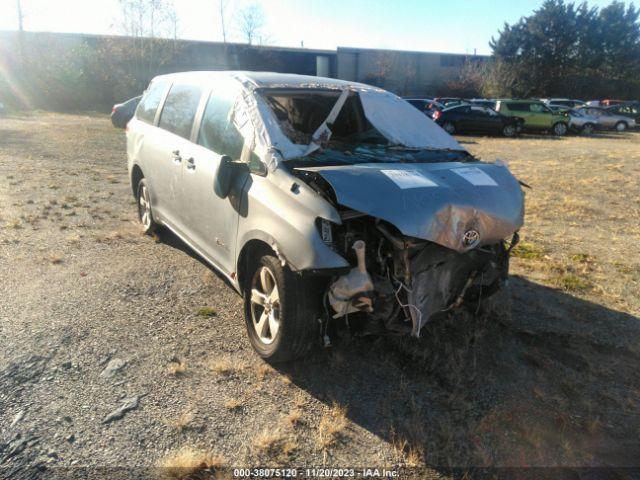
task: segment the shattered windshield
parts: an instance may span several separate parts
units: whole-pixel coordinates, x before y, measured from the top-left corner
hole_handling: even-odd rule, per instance
[[[284,134],[295,144],[302,145],[309,145],[312,141],[313,135],[326,120],[341,94],[343,90],[299,90],[271,91],[263,95],[276,117]],[[361,102],[357,93],[351,91],[334,122],[328,126],[332,133],[330,143],[346,143],[357,144],[361,143],[380,144],[389,144],[388,140],[372,126],[365,116]]]
[[[412,152],[404,156],[412,161],[421,158],[433,158],[433,151],[445,152],[454,151],[463,156],[467,154],[456,141],[418,111],[407,102],[387,92],[375,91],[328,89],[265,89],[261,93],[285,137],[294,145],[307,147],[302,156],[317,158],[317,152],[326,150],[345,152],[355,161],[356,152],[369,149],[377,155],[387,155],[391,161],[402,161],[398,151]],[[427,152],[419,154],[422,149]]]

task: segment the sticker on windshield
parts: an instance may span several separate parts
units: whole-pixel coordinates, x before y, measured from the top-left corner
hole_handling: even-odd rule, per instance
[[[381,172],[394,182],[399,187],[402,189],[406,189],[426,187],[437,187],[438,185],[420,172],[416,170],[381,170]]]
[[[497,186],[497,184],[492,177],[480,169],[476,167],[466,167],[462,168],[452,169],[453,172],[459,175],[473,185],[478,186]]]

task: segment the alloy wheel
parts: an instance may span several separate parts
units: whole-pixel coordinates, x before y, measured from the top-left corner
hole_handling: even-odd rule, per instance
[[[557,123],[554,127],[554,133],[559,136],[562,136],[566,134],[567,128],[565,124],[563,123]]]
[[[261,342],[268,345],[274,342],[280,329],[280,300],[278,287],[274,275],[268,267],[263,266],[256,271],[252,280],[250,294],[252,323],[258,338]]]

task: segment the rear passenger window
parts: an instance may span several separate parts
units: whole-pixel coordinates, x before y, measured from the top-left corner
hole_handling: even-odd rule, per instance
[[[158,107],[166,88],[166,82],[162,81],[156,81],[151,84],[141,100],[136,112],[136,118],[148,124],[153,124]]]
[[[221,155],[227,155],[234,161],[240,159],[244,143],[244,139],[236,126],[240,118],[235,118],[234,106],[238,91],[233,85],[229,85],[221,83],[217,84],[209,99],[202,120],[198,140],[199,144]]]
[[[529,110],[529,104],[523,103],[507,103],[507,106],[510,111],[517,111],[528,112]]]
[[[159,122],[159,127],[187,139],[189,139],[196,112],[202,93],[202,89],[198,86],[174,84],[171,88],[164,105]]]

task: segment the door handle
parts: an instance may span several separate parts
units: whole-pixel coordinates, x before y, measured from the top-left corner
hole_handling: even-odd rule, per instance
[[[197,167],[195,165],[194,158],[192,157],[188,159],[187,160],[187,166],[186,164],[187,169],[192,170],[193,170]]]
[[[179,149],[172,152],[172,154],[173,162],[177,164],[181,163],[182,162],[182,158],[180,155]]]

